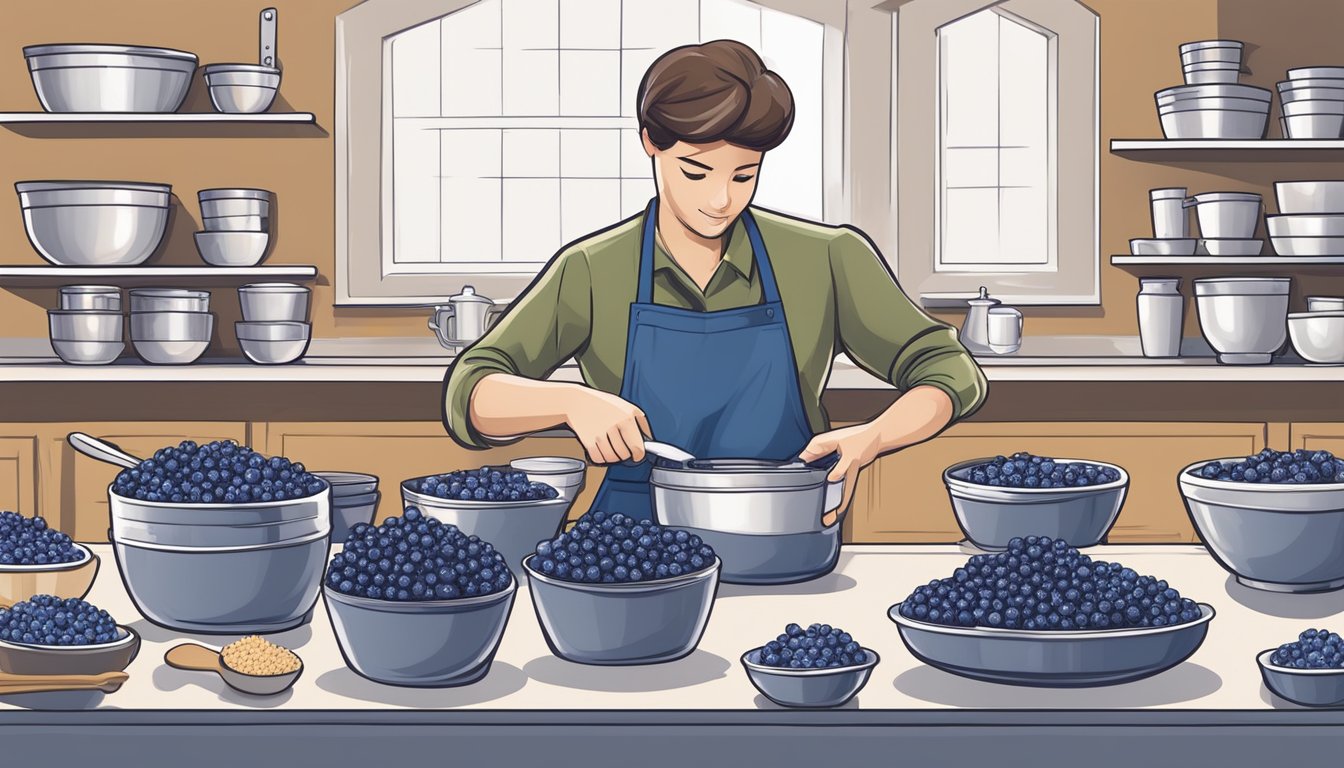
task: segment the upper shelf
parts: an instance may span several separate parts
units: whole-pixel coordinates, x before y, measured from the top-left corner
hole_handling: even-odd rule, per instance
[[[1236,159],[1251,161],[1344,161],[1344,139],[1291,139],[1273,138],[1256,140],[1212,139],[1194,140],[1142,139],[1111,139],[1110,145],[1111,152],[1133,158],[1162,162],[1196,161]]]
[[[1246,257],[1204,256],[1140,256],[1124,254],[1111,256],[1111,264],[1118,266],[1213,266],[1276,270],[1286,268],[1338,268],[1344,265],[1344,256],[1288,257],[1265,255]]]
[[[0,124],[20,124],[141,123],[171,124],[192,123],[291,124],[310,124],[315,122],[315,114],[306,112],[241,114],[211,113],[59,113],[37,112],[0,112]]]
[[[103,267],[78,267],[23,265],[0,266],[0,284],[22,283],[45,285],[63,284],[71,280],[93,280],[113,282],[132,280],[177,278],[250,281],[255,280],[311,280],[317,277],[317,267],[309,265],[280,265],[251,267],[171,266]]]

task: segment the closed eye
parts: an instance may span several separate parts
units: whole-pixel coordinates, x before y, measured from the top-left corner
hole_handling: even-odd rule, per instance
[[[682,171],[686,178],[693,180],[701,180],[705,178],[707,174],[701,173],[692,173],[688,171],[683,168]]]
[[[733,180],[736,182],[743,183],[750,181],[755,176],[748,174],[741,174],[734,176]]]

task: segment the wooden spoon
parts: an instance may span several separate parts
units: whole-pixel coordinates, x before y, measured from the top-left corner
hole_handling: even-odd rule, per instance
[[[277,694],[291,687],[303,670],[301,659],[299,669],[290,673],[264,676],[244,674],[227,667],[220,653],[214,649],[194,643],[184,643],[170,649],[165,655],[165,662],[172,667],[185,670],[212,672],[219,674],[226,684],[241,692],[256,695],[272,695]]]
[[[128,678],[128,674],[122,670],[94,675],[23,675],[0,672],[0,695],[61,691],[98,690],[108,693],[116,692]]]

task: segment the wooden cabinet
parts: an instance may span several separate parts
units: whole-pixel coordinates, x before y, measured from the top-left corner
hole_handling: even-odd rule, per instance
[[[38,513],[41,507],[42,490],[38,459],[38,437],[21,425],[13,425],[13,431],[6,429],[0,433],[0,510],[13,511],[31,517]]]
[[[1289,448],[1294,449],[1303,448],[1313,450],[1328,450],[1338,456],[1344,456],[1344,423],[1317,423],[1299,422],[1292,425],[1289,441]]]
[[[1249,454],[1261,450],[1271,435],[1271,426],[1262,423],[1137,422],[991,423],[967,422],[954,426],[937,439],[882,458],[861,475],[846,534],[848,540],[864,542],[950,542],[962,539],[940,474],[945,468],[961,461],[1024,450],[1048,456],[1098,460],[1118,464],[1131,474],[1131,484],[1122,512],[1108,539],[1112,542],[1190,542],[1196,540],[1175,481],[1178,469],[1201,459]],[[1344,448],[1344,424],[1336,431]]]

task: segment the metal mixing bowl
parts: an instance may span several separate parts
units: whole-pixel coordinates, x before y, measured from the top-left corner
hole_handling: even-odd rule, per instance
[[[258,283],[241,286],[238,291],[241,310],[244,321],[281,321],[304,322],[307,318],[311,290],[306,287],[288,283]]]
[[[1164,113],[1159,115],[1163,136],[1168,139],[1259,139],[1264,137],[1268,122],[1268,103],[1264,111],[1205,110],[1194,110]]]
[[[268,110],[277,94],[281,79],[281,71],[275,68],[256,65],[236,64],[220,64],[208,66],[204,69],[204,76],[212,103],[217,111],[224,113],[260,113]]]
[[[1146,678],[1180,664],[1197,650],[1205,638],[1209,623],[1215,615],[1212,606],[1200,603],[1201,618],[1183,624],[1153,628],[1051,631],[992,628],[949,627],[907,618],[899,613],[900,603],[891,607],[888,612],[908,650],[921,661],[952,674],[997,683],[1058,688],[1112,685]]]
[[[826,708],[842,706],[855,696],[867,682],[873,669],[880,660],[878,654],[867,648],[863,649],[869,659],[862,664],[831,668],[799,669],[768,666],[760,663],[761,648],[746,652],[740,659],[752,684],[762,695],[781,706],[805,708]]]
[[[269,365],[279,365],[292,363],[302,358],[310,344],[310,339],[306,338],[295,340],[264,340],[239,337],[238,341],[241,349],[247,359],[256,364]]]
[[[517,590],[517,580],[513,578],[505,590],[489,595],[451,600],[415,601],[385,601],[343,594],[324,586],[323,595],[342,656],[352,670],[364,677],[385,684],[418,687],[444,687],[470,684],[487,675],[507,623]]]
[[[125,351],[125,344],[120,341],[76,341],[52,339],[51,343],[56,356],[66,363],[80,365],[97,365],[108,364],[116,360]]]
[[[1288,484],[1266,484],[1210,480],[1190,473],[1214,460],[1233,465],[1243,458],[1205,460],[1182,469],[1177,480],[1192,524],[1216,561],[1248,587],[1277,592],[1315,592],[1344,588],[1344,483]]]
[[[116,45],[78,44],[26,46],[23,50],[38,98],[46,112],[96,112],[169,113],[177,111],[186,97],[198,58],[187,52],[164,48]]]
[[[59,288],[59,308],[63,310],[108,311],[120,313],[122,303],[121,290],[114,286],[84,285],[72,285]]]
[[[197,248],[204,262],[213,266],[230,267],[249,267],[259,265],[264,258],[269,240],[269,232],[231,231],[203,231],[193,234]]]
[[[336,498],[332,499],[332,543],[343,543],[347,540],[350,529],[359,523],[372,524],[375,517],[378,504],[381,498],[381,491],[373,491],[366,494]]]
[[[131,266],[141,264],[153,254],[163,240],[169,216],[169,186],[97,181],[64,181],[60,182],[16,182],[26,232],[33,247],[46,261],[58,266]]]
[[[131,313],[150,312],[208,312],[211,295],[208,291],[200,290],[160,288],[137,288],[129,290]]]
[[[119,311],[103,310],[48,310],[50,339],[77,342],[121,342],[123,338],[124,317]]]
[[[7,673],[26,675],[96,675],[124,670],[135,659],[141,644],[140,636],[128,627],[118,625],[122,637],[112,642],[98,645],[68,646],[33,645],[0,640],[0,669]]]
[[[660,663],[683,658],[695,649],[706,627],[717,591],[721,561],[697,572],[663,580],[608,584],[574,583],[543,575],[533,568],[534,555],[523,561],[535,610],[546,640],[553,653],[572,662],[599,665],[631,665]]]
[[[89,592],[100,566],[100,559],[83,545],[73,544],[83,557],[75,562],[54,564],[12,565],[0,564],[0,608],[5,608],[38,594],[49,594],[63,599],[72,598],[83,598]]]
[[[198,200],[202,215],[206,217],[237,216],[255,215],[260,216],[269,216],[271,191],[253,188],[213,188],[198,191]]]
[[[184,365],[193,363],[201,357],[208,348],[209,339],[195,341],[132,339],[132,346],[137,356],[146,363],[157,365]]]
[[[136,311],[132,310],[130,323],[131,337],[134,342],[145,341],[209,341],[213,330],[213,314],[203,311]]]
[[[1119,471],[1120,480],[1086,487],[1030,488],[986,486],[968,480],[974,466],[990,462],[990,457],[958,463],[946,469],[943,475],[957,522],[969,541],[983,550],[1005,550],[1012,538],[1033,535],[1061,539],[1076,547],[1088,547],[1100,543],[1114,524],[1121,510],[1129,485],[1129,475],[1121,466],[1103,462],[1080,459],[1054,459],[1055,465],[1086,463]]]
[[[557,456],[542,456],[516,459],[510,462],[510,467],[515,470],[527,474],[529,481],[545,483],[556,489],[562,498],[574,500],[583,490],[586,483],[587,464],[579,459]]]
[[[203,230],[210,232],[225,231],[269,232],[269,216],[251,214],[247,215],[211,216],[203,216],[202,221]]]
[[[1320,707],[1333,707],[1344,705],[1344,669],[1335,668],[1303,669],[1276,666],[1270,662],[1276,649],[1268,649],[1257,655],[1256,660],[1266,687],[1273,693],[1281,698],[1303,706]]]
[[[1286,137],[1292,139],[1338,139],[1344,131],[1344,115],[1338,114],[1298,114],[1280,118]]]

